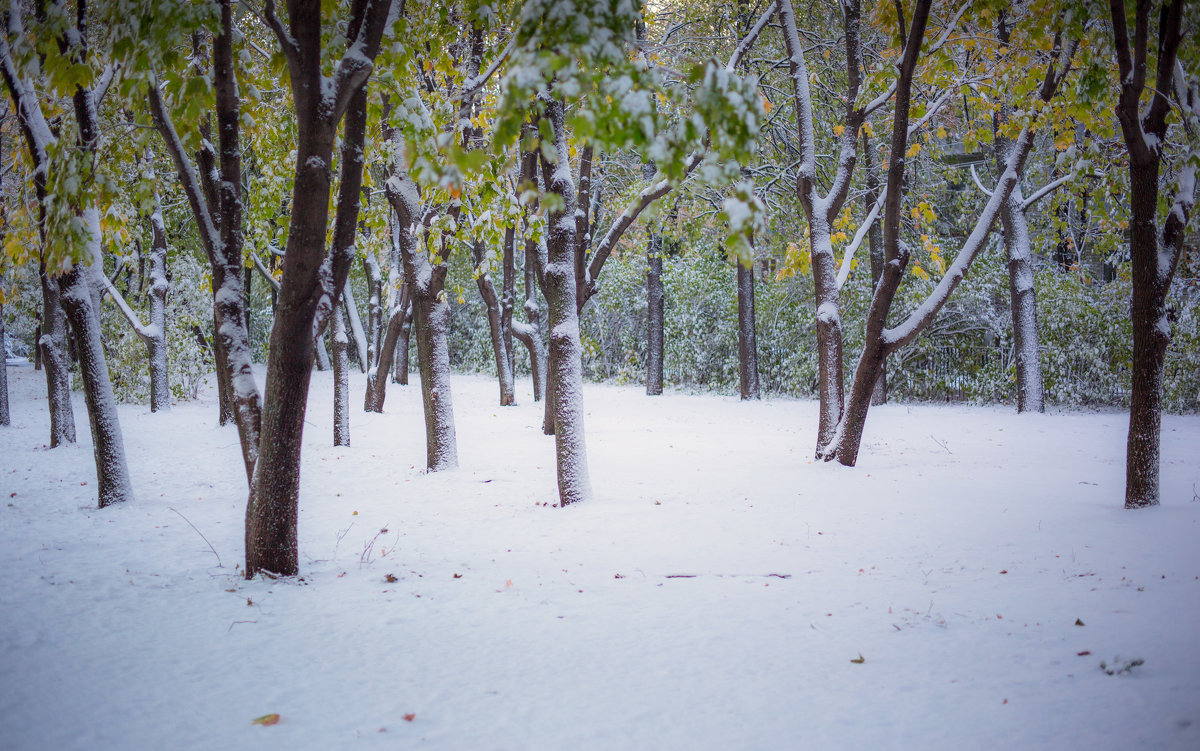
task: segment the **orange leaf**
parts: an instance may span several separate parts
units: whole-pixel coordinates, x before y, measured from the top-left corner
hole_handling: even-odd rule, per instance
[[[270,714],[264,715],[253,720],[252,724],[255,724],[265,726],[270,726],[278,724],[281,720],[279,713],[274,713]]]
[[[403,714],[403,719],[408,722],[414,721],[416,716],[415,713],[409,713],[404,715]]]

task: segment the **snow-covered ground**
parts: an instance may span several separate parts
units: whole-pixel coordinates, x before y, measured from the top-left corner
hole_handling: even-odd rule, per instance
[[[594,501],[554,509],[553,449],[525,381],[516,407],[499,408],[494,380],[461,376],[453,379],[461,469],[426,475],[418,386],[390,386],[385,415],[352,412],[352,448],[331,447],[332,376],[316,372],[305,437],[300,524],[302,578],[245,582],[239,575],[246,490],[235,429],[217,427],[213,395],[157,415],[138,405],[120,408],[137,501],[98,512],[86,411],[75,395],[80,444],[49,451],[43,377],[27,364],[9,368],[13,425],[0,433],[0,749],[377,749],[1200,748],[1200,461],[1200,417],[1165,418],[1162,507],[1122,511],[1125,414],[1015,415],[1008,409],[894,405],[872,409],[858,468],[812,463],[816,404],[779,399],[744,404],[727,397],[672,394],[650,399],[634,387],[587,386],[586,401]],[[282,716],[274,727],[251,723],[269,712]],[[363,376],[354,376],[354,404],[361,404]],[[1130,668],[1109,676],[1099,664]]]

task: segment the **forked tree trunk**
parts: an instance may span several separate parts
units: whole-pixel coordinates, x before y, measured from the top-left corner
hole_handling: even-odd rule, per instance
[[[420,227],[420,199],[415,181],[397,169],[386,185],[388,198],[397,215],[397,221],[400,227],[400,249],[405,275],[413,300],[413,319],[417,341],[418,369],[420,373],[426,436],[427,470],[434,471],[452,469],[458,465],[456,434],[454,422],[450,376],[448,333],[450,310],[444,291],[450,245],[448,238],[443,238],[441,251],[434,266],[419,246],[418,238],[409,228]]]
[[[313,328],[319,306],[336,304],[348,274],[358,218],[367,114],[366,84],[390,8],[391,2],[353,3],[345,34],[349,42],[347,52],[334,65],[334,75],[327,78],[322,69],[322,4],[317,0],[294,0],[289,3],[289,28],[285,30],[269,5],[268,23],[275,33],[288,64],[297,123],[296,160],[287,246],[270,344],[260,443],[260,458],[255,467],[246,513],[246,577],[252,577],[261,570],[289,576],[298,572],[297,528],[301,442],[313,359]],[[333,252],[327,255],[326,244],[332,181],[330,172],[336,131],[344,113],[345,123],[341,160],[342,169],[334,230]]]
[[[755,304],[754,297],[755,281],[753,267],[746,267],[739,259],[736,263],[736,276],[738,296],[738,343],[739,365],[739,392],[742,400],[755,400],[760,398],[755,324]]]
[[[1133,341],[1132,380],[1127,455],[1125,507],[1132,509],[1160,504],[1160,462],[1161,418],[1165,356],[1172,335],[1166,300],[1182,252],[1186,227],[1195,198],[1195,163],[1185,162],[1179,169],[1176,192],[1159,237],[1158,212],[1160,168],[1168,133],[1169,92],[1176,92],[1176,106],[1192,117],[1200,116],[1199,94],[1194,88],[1182,97],[1183,81],[1175,88],[1177,57],[1183,39],[1183,0],[1175,0],[1163,6],[1158,19],[1156,74],[1148,108],[1143,102],[1149,71],[1146,48],[1150,35],[1150,2],[1138,2],[1132,55],[1124,1],[1109,1],[1120,80],[1120,94],[1116,111],[1129,157],[1130,195],[1130,250],[1132,270],[1132,294],[1131,311]]]
[[[116,406],[102,343],[99,318],[92,287],[87,275],[98,272],[78,263],[60,278],[63,308],[70,319],[75,338],[92,436],[97,476],[99,508],[130,500],[133,496]]]
[[[918,0],[913,17],[912,28],[899,65],[885,207],[884,238],[887,260],[881,280],[875,289],[867,316],[867,328],[863,351],[856,370],[850,398],[835,435],[823,455],[826,461],[836,458],[842,465],[853,466],[856,462],[871,397],[887,356],[912,341],[931,323],[962,280],[994,225],[1002,205],[1016,185],[1033,142],[1032,123],[1024,128],[1010,152],[995,188],[954,260],[934,290],[900,325],[887,330],[886,322],[908,260],[908,252],[900,241],[901,185],[904,176],[912,80],[931,4],[930,0]],[[1069,68],[1076,43],[1062,47],[1061,35],[1056,35],[1049,64],[1039,95],[1043,102],[1049,102]]]
[[[777,0],[778,14],[783,27],[796,110],[797,133],[801,159],[798,169],[797,196],[808,220],[810,253],[814,285],[820,406],[816,450],[816,455],[821,456],[833,438],[843,411],[844,399],[843,372],[843,338],[836,264],[832,244],[832,226],[845,200],[857,161],[858,131],[866,116],[866,110],[857,106],[861,74],[860,23],[861,10],[858,0],[843,2],[844,37],[846,48],[845,112],[835,175],[827,192],[822,194],[818,188],[814,112],[806,63],[793,9],[789,0]]]
[[[170,399],[166,337],[166,297],[169,285],[166,275],[166,237],[156,193],[155,200],[155,210],[151,216],[153,243],[149,254],[151,262],[150,311],[150,324],[145,326],[123,296],[110,281],[97,272],[95,276],[104,286],[122,314],[146,347],[149,365],[150,381],[150,405],[152,413],[169,409]]]
[[[401,331],[411,319],[412,309],[408,296],[406,286],[397,305],[393,309],[383,339],[375,366],[368,371],[367,384],[364,401],[364,411],[381,413],[383,409],[389,373],[393,362],[397,345],[401,335]]]
[[[548,262],[545,272],[545,290],[549,309],[550,357],[549,402],[553,401],[553,423],[556,447],[557,473],[560,507],[587,500],[591,495],[584,427],[582,352],[578,317],[575,263],[576,249],[575,224],[567,219],[575,216],[576,196],[569,170],[556,167],[569,164],[564,118],[564,107],[561,100],[551,100],[546,105],[546,116],[554,134],[554,161],[549,161],[544,150],[540,157],[543,180],[547,191],[558,196],[562,207],[549,214],[547,240]]]

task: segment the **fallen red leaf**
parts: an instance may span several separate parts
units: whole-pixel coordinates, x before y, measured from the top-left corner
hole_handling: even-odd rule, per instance
[[[404,715],[403,714],[403,719],[408,722],[414,721],[416,716],[415,713],[409,713]]]
[[[1006,574],[1009,572],[1006,570],[1002,570],[998,573],[1002,574]]]
[[[1089,650],[1085,650],[1077,653],[1077,656],[1087,656],[1092,654]]]

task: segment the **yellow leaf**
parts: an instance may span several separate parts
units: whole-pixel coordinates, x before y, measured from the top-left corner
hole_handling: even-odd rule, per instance
[[[270,726],[278,724],[281,719],[279,713],[272,713],[255,718],[251,723],[264,726]]]
[[[914,157],[920,152],[921,146],[919,142],[914,142],[905,153],[906,158],[910,158]]]
[[[845,132],[845,127],[841,124],[834,126],[833,131],[836,136],[840,136]]]

